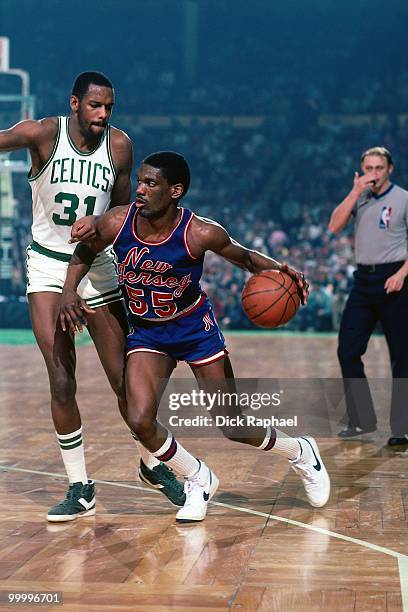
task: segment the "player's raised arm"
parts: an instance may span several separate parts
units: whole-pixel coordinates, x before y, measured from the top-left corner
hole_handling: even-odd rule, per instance
[[[31,176],[36,175],[44,166],[50,157],[58,131],[58,121],[56,117],[50,117],[39,120],[25,120],[18,123],[8,129],[0,131],[0,152],[7,152],[27,148],[30,153],[32,166],[31,169]]]
[[[41,123],[39,121],[29,120],[25,120],[20,122],[8,129],[2,130],[0,132],[0,151],[10,151],[25,148],[31,148],[35,147],[37,140],[41,137],[42,127]]]
[[[68,268],[60,303],[60,321],[62,329],[66,332],[67,326],[73,331],[82,331],[82,325],[87,323],[86,314],[94,312],[76,292],[79,284],[89,270],[97,254],[113,242],[124,220],[128,206],[119,206],[98,217],[94,217],[94,224],[96,237],[83,242],[79,242],[71,258]]]
[[[302,299],[302,303],[306,303],[308,292],[308,284],[305,280],[303,274],[292,268],[285,263],[280,263],[272,258],[257,251],[243,246],[229,236],[228,232],[220,225],[214,221],[198,217],[195,217],[188,235],[189,248],[194,256],[198,256],[207,250],[211,250],[232,263],[254,274],[270,269],[280,270],[289,274],[295,281],[301,291]]]
[[[56,118],[47,118],[39,120],[24,120],[5,130],[0,130],[0,151],[6,152],[25,148],[29,149],[35,165],[37,161],[36,153],[40,156],[39,162],[45,162],[49,156],[58,130],[58,123]],[[39,170],[36,167],[32,170]]]

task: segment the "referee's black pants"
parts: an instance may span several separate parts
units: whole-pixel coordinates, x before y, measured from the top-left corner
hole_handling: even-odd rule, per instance
[[[376,426],[376,417],[369,387],[361,357],[365,354],[370,337],[378,321],[380,321],[389,350],[393,380],[390,419],[392,436],[401,437],[408,432],[408,277],[400,291],[386,294],[384,287],[386,279],[397,271],[404,262],[396,262],[371,266],[359,266],[354,274],[354,284],[344,309],[339,332],[338,356],[344,381],[346,405],[350,425],[373,430]]]

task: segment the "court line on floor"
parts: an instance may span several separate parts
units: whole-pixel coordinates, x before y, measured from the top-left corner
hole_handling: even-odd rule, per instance
[[[399,570],[400,576],[401,590],[402,598],[402,608],[404,612],[408,610],[408,556],[404,556],[398,559]]]
[[[282,522],[299,527],[341,540],[359,545],[393,557],[397,559],[400,579],[402,599],[402,608],[403,612],[408,612],[408,556],[388,548],[377,545],[360,539],[345,535],[299,521],[255,510],[221,502],[211,501],[210,504],[216,506],[248,514]],[[0,465],[0,470],[27,473],[60,478],[67,479],[66,475],[11,466],[6,466]],[[150,492],[160,492],[143,486],[131,485],[124,483],[95,479],[95,483]]]

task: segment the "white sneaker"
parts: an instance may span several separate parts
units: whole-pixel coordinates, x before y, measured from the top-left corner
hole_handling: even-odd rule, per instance
[[[218,487],[219,481],[215,474],[208,468],[204,462],[200,461],[200,467],[197,473],[190,478],[186,480],[184,488],[186,499],[184,506],[176,513],[176,522],[194,522],[201,521],[205,518],[207,510],[208,502],[214,495]]]
[[[323,507],[327,502],[330,495],[330,479],[321,457],[315,440],[310,437],[301,437],[297,439],[302,449],[302,454],[297,460],[289,461],[293,470],[301,477],[310,504],[315,507]]]

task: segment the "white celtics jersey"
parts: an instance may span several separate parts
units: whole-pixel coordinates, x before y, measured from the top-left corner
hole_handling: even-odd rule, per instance
[[[33,210],[32,236],[34,248],[52,251],[59,255],[58,259],[68,260],[77,245],[69,243],[71,227],[76,220],[86,215],[100,215],[108,209],[115,178],[115,172],[110,151],[109,126],[105,131],[97,149],[87,153],[79,151],[70,138],[68,129],[69,117],[58,117],[58,132],[53,150],[47,163],[36,175],[29,177],[32,192]]]

